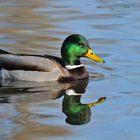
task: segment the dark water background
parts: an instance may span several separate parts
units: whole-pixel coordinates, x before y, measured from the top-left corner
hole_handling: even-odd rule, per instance
[[[60,55],[60,51],[61,45],[65,37],[73,33],[78,33],[83,35],[88,38],[90,44],[94,51],[106,60],[106,64],[97,64],[84,58],[83,61],[90,73],[90,79],[86,89],[85,93],[81,98],[81,103],[89,103],[97,100],[101,97],[107,97],[107,101],[91,109],[91,121],[84,125],[70,125],[65,122],[66,117],[62,110],[62,106],[63,96],[54,100],[56,97],[60,96],[61,92],[71,86],[70,84],[46,83],[12,82],[6,81],[1,83],[0,92],[0,140],[61,140],[65,139],[70,140],[83,140],[87,139],[102,140],[140,140],[140,1],[138,0],[80,0],[39,0],[0,0],[0,48],[15,53],[27,53]]]

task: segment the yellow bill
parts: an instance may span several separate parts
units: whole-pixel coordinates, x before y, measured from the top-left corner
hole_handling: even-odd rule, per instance
[[[93,52],[91,49],[88,49],[88,51],[85,55],[86,57],[91,59],[92,60],[97,61],[95,62],[100,62],[105,63],[105,61],[101,58],[95,54]]]
[[[102,97],[98,99],[98,101],[92,103],[86,104],[84,104],[90,108],[96,106],[98,104],[100,104],[104,102],[105,100],[106,102],[106,97]]]

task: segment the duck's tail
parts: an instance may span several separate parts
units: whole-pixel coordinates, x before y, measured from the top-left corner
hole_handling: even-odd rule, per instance
[[[0,49],[0,54],[10,54],[10,53],[4,50]]]

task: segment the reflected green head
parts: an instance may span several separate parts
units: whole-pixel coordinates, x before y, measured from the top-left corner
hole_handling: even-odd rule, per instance
[[[79,58],[83,56],[85,55],[83,54],[86,54],[89,48],[89,45],[86,38],[82,36],[77,34],[73,34],[73,35],[68,36],[64,41],[62,45],[61,52],[62,58],[66,66],[67,65],[77,65],[81,64]]]
[[[66,120],[67,123],[74,125],[78,125],[88,123],[90,121],[91,113],[90,109],[87,105],[83,104],[80,102],[81,96],[82,95],[69,95],[65,94],[64,96],[63,103],[63,113],[65,113],[67,117]]]

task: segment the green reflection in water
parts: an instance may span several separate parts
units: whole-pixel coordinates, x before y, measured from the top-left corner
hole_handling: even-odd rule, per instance
[[[82,96],[85,92],[86,87],[88,83],[88,81],[82,81],[78,82],[73,86],[69,89],[66,90],[65,93],[63,101],[63,112],[66,114],[67,118],[66,117],[66,122],[72,125],[76,125],[85,124],[89,122],[91,117],[91,110],[90,112],[91,107],[92,107],[105,101],[106,99],[106,97],[102,97],[98,99],[98,101],[86,104],[82,104],[81,101],[80,102]]]

